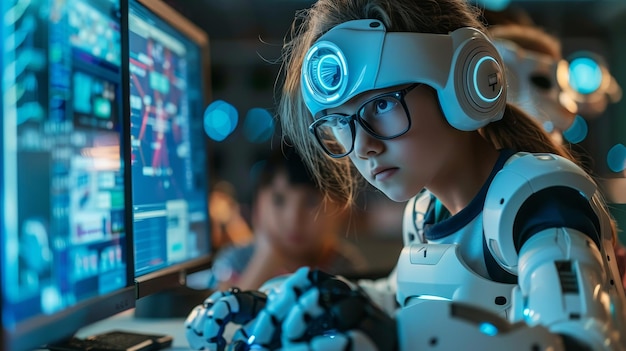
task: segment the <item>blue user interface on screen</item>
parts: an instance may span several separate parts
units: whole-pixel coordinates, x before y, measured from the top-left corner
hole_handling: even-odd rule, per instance
[[[132,0],[129,5],[129,59],[130,81],[132,189],[134,220],[135,262],[135,275],[139,276],[208,255],[210,245],[208,224],[206,159],[205,138],[202,119],[203,99],[202,48],[190,38],[137,2]]]
[[[0,197],[2,268],[2,325],[8,331],[22,322],[41,315],[52,315],[89,299],[99,297],[133,284],[132,278],[127,271],[127,258],[125,214],[124,159],[122,149],[122,39],[119,12],[119,0],[16,1],[2,0],[2,67],[0,145],[2,155],[0,177]]]

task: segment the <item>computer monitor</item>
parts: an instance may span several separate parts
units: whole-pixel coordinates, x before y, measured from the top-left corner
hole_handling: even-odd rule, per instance
[[[132,152],[132,200],[134,217],[135,265],[138,299],[161,292],[170,293],[176,289],[185,290],[187,274],[211,267],[210,225],[208,207],[207,139],[203,126],[203,114],[207,92],[204,84],[208,50],[208,39],[205,33],[162,1],[146,0],[129,0],[129,44],[131,148]],[[156,309],[162,311],[167,307],[161,302]],[[189,313],[188,307],[181,307],[183,313]],[[184,302],[179,299],[175,303],[180,306]]]
[[[124,143],[125,137],[124,96],[128,94],[127,73],[124,80],[124,59],[127,50],[122,43],[125,30],[121,15],[127,8],[126,0],[17,1],[1,0],[0,4],[2,53],[0,99],[2,114],[0,125],[0,150],[2,154],[0,176],[0,260],[1,272],[3,349],[14,351],[28,350],[69,338],[82,327],[135,306],[135,292],[132,241],[132,216],[126,205],[130,200],[127,181],[130,177]]]

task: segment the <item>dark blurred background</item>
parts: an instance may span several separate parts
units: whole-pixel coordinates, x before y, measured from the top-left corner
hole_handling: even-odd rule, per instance
[[[251,185],[250,170],[280,138],[280,130],[269,119],[275,105],[275,82],[279,68],[278,61],[283,40],[289,30],[296,11],[309,7],[313,2],[309,0],[164,0],[206,32],[210,39],[210,70],[207,74],[207,81],[210,87],[211,102],[223,101],[233,106],[238,118],[231,118],[227,130],[210,140],[213,183],[228,187],[245,211],[250,199]],[[602,58],[618,84],[623,87],[626,83],[626,42],[622,37],[626,31],[626,0],[475,0],[473,4],[485,10],[488,18],[532,21],[546,31],[562,40],[564,58],[572,57],[581,52],[592,52]],[[601,179],[614,214],[622,228],[626,228],[626,187],[624,183],[624,168],[626,156],[626,99],[608,105],[603,112],[582,116],[585,123],[574,146],[588,155],[593,172]],[[352,231],[346,235],[364,249],[379,267],[393,266],[401,245],[400,222],[403,205],[389,201],[374,190],[368,190],[363,193]],[[621,239],[626,243],[626,237],[622,232]]]

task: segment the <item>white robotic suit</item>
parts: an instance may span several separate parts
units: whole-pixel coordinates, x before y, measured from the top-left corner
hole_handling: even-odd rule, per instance
[[[478,215],[471,226],[460,229],[473,231],[468,234],[485,241],[488,252],[503,270],[518,277],[518,285],[492,281],[476,261],[469,263],[464,254],[471,257],[472,253],[462,250],[458,243],[433,243],[425,238],[423,225],[426,212],[432,197],[427,191],[408,202],[404,217],[404,246],[396,267],[398,303],[401,307],[397,314],[401,350],[408,350],[417,345],[426,345],[443,332],[437,329],[455,325],[459,320],[448,315],[425,317],[442,300],[463,303],[504,316],[515,325],[524,322],[529,325],[547,327],[551,333],[562,335],[576,346],[580,343],[591,350],[626,350],[626,337],[619,333],[626,330],[626,306],[623,288],[619,281],[608,214],[601,210],[597,202],[599,196],[595,185],[583,171],[569,160],[550,154],[517,153],[509,158],[502,169],[495,176],[487,192],[482,215]],[[545,228],[517,243],[513,234],[517,227],[516,221],[526,202],[534,195],[553,187],[568,187],[588,200],[599,220],[601,237],[594,239],[585,233],[569,228]],[[520,329],[515,331],[531,338],[545,337],[543,329],[532,331]],[[465,345],[478,341],[475,334],[471,334]],[[462,233],[452,241],[468,237]],[[488,349],[491,344],[487,341],[480,344]]]

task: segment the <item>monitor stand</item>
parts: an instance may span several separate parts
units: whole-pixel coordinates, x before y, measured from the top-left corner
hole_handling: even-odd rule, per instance
[[[197,305],[202,304],[204,300],[212,294],[214,290],[206,289],[196,289],[186,286],[181,286],[148,295],[137,300],[134,312],[134,316],[138,318],[185,318]]]

